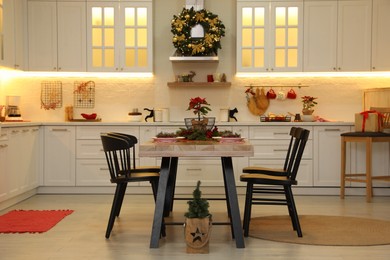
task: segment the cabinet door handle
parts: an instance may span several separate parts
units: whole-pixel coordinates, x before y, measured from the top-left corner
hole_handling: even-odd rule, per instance
[[[5,148],[9,146],[6,144],[2,145],[0,145],[0,148]]]
[[[15,134],[21,132],[18,130],[12,130],[11,133]]]
[[[339,132],[342,130],[338,129],[325,129],[326,132]]]
[[[107,168],[100,168],[101,171],[106,171],[110,169]]]
[[[284,132],[275,132],[274,135],[287,135],[290,133]]]
[[[50,131],[57,132],[67,132],[68,130],[69,129],[55,128]]]
[[[25,133],[31,131],[28,129],[24,129],[21,131]]]
[[[188,168],[185,170],[190,171],[202,171],[202,169],[200,168]]]
[[[287,149],[275,149],[272,151],[277,152],[286,152],[289,150]]]

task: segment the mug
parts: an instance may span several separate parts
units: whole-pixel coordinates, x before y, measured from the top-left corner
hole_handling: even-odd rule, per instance
[[[281,91],[278,91],[277,96],[277,100],[285,100],[286,98],[286,94],[283,90],[279,90]]]
[[[213,77],[214,82],[220,82],[221,76],[221,74],[219,73],[215,73],[214,72]]]
[[[267,92],[267,98],[270,99],[275,99],[277,95],[276,94],[272,88]]]
[[[207,82],[213,82],[214,81],[213,76],[214,75],[209,74],[211,75],[207,75]]]
[[[288,91],[287,96],[287,98],[292,99],[296,99],[297,96],[294,90],[292,88]]]

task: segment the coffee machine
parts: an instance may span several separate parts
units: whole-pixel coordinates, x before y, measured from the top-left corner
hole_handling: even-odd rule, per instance
[[[6,116],[5,121],[23,121],[21,114],[20,107],[20,96],[6,96]]]

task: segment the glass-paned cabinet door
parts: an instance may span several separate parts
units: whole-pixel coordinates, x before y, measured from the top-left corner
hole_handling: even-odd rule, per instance
[[[88,7],[88,16],[87,14],[88,23],[88,71],[114,71],[118,68],[119,64],[116,58],[116,38],[115,27],[118,22],[118,5],[115,3],[101,3],[95,4],[91,3]]]
[[[121,24],[123,24],[123,30],[122,30],[124,42],[122,60],[124,70],[142,72],[152,72],[152,11],[151,3],[144,2],[140,3],[127,2],[121,4]]]
[[[0,65],[2,65],[4,60],[4,36],[3,19],[4,21],[3,14],[3,0],[0,0]]]
[[[303,5],[301,0],[286,2],[244,1],[237,1],[237,72],[260,72],[283,71],[302,71],[302,39],[303,33],[302,29],[303,19]]]
[[[301,54],[303,35],[302,29],[303,14],[300,13],[303,9],[296,4],[283,4],[275,3],[272,7],[272,26],[273,30],[271,30],[272,37],[271,37],[273,49],[273,53],[271,62],[273,71],[296,71],[297,69],[301,70]]]
[[[269,18],[268,3],[238,2],[237,7],[237,71],[241,72],[264,71],[268,69],[269,60],[268,43],[268,31],[269,29],[268,24]]]
[[[127,1],[125,2],[90,2],[88,6],[88,49],[88,71],[94,71],[147,72],[152,72],[152,1],[147,1],[139,2]]]

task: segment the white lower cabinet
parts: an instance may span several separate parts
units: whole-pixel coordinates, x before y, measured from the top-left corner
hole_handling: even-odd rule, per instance
[[[249,158],[249,166],[259,166],[275,168],[283,168],[286,154],[288,149],[289,141],[291,137],[289,134],[291,126],[272,127],[254,126],[249,128],[250,143],[254,146],[254,157]],[[304,127],[311,131],[300,165],[297,177],[298,186],[313,186],[313,176],[312,172],[313,166],[313,131],[312,127]]]
[[[139,138],[139,126],[132,127],[120,126],[77,126],[76,141],[76,173],[75,180],[76,178],[75,186],[112,186],[110,179],[110,175],[100,137],[101,133],[112,132],[118,132],[133,135]],[[129,186],[138,186],[138,183],[129,183]],[[137,166],[139,163],[138,157],[136,160]],[[138,149],[136,145],[136,152],[138,155]]]
[[[0,203],[8,198],[8,179],[12,176],[9,176],[8,171],[8,151],[9,147],[8,138],[7,134],[5,134],[3,129],[3,133],[1,133],[0,138],[0,190]]]
[[[75,161],[76,155],[75,150],[76,127],[72,126],[44,126],[44,186],[75,186]]]
[[[349,126],[334,126],[330,127],[314,127],[314,174],[314,186],[319,186],[340,187],[341,154],[341,134],[346,132],[350,132],[351,130]],[[349,156],[347,153],[347,162],[350,161]],[[347,169],[350,169],[350,164],[347,165]]]
[[[38,185],[40,165],[40,148],[39,127],[13,127],[9,128],[3,129],[0,139],[0,167],[1,171],[0,176],[1,181],[0,188],[0,202],[12,198],[36,188]]]

